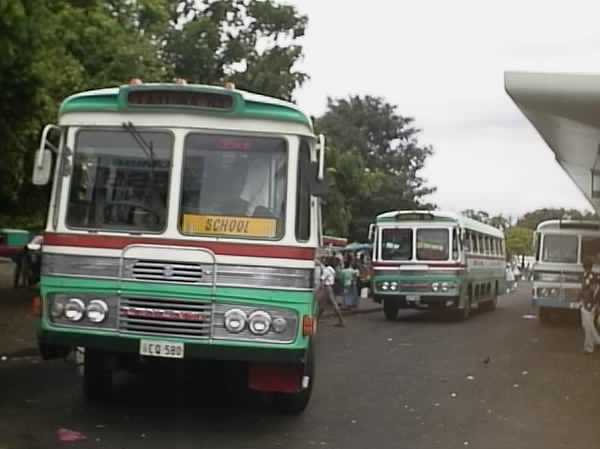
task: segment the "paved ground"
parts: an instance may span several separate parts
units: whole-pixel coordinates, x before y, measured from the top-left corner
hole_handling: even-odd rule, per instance
[[[72,448],[159,449],[170,447],[184,448],[421,448],[425,449],[442,448],[594,448],[600,439],[600,355],[582,356],[580,330],[570,326],[542,328],[537,321],[521,318],[529,309],[527,297],[528,286],[522,287],[514,296],[502,298],[497,312],[482,314],[462,323],[440,321],[419,313],[405,313],[398,322],[385,322],[381,312],[350,317],[345,330],[331,326],[333,319],[320,326],[318,378],[310,407],[302,417],[284,417],[274,414],[265,402],[255,399],[237,402],[236,398],[223,394],[223,381],[217,377],[195,372],[192,379],[184,379],[176,369],[153,379],[124,378],[116,400],[101,406],[91,406],[83,402],[75,369],[61,361],[41,362],[34,358],[10,359],[0,364],[0,448],[36,449],[66,446],[56,440],[56,429],[64,427],[85,433],[87,441],[69,444]]]
[[[12,289],[13,275],[13,264],[0,260],[0,357],[10,354],[20,354],[31,353],[32,349],[35,345],[35,334],[33,326],[33,319],[30,312],[31,308],[32,298],[37,294],[35,290],[26,288],[18,289]]]

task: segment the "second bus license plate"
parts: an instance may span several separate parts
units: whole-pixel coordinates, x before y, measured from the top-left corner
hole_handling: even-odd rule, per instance
[[[165,341],[149,340],[140,340],[140,354],[147,356],[169,358],[177,358],[179,359],[184,358],[184,344],[182,343]]]

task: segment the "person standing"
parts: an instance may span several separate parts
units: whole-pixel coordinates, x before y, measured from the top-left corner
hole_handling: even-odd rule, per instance
[[[343,270],[342,269],[340,277],[341,281],[343,290],[343,305],[345,309],[349,309],[353,308],[357,305],[356,284],[356,271],[353,267],[350,259],[346,259]]]
[[[515,287],[515,276],[510,264],[507,264],[505,274],[506,276],[507,294],[512,293]]]
[[[598,292],[600,288],[600,283],[597,274],[593,272],[593,260],[590,258],[586,258],[583,263],[584,269],[584,273],[582,285],[578,299],[580,303],[581,322],[584,333],[584,346],[583,350],[585,354],[589,354],[593,353],[596,345],[600,343],[600,336],[595,326],[594,318],[598,308]]]
[[[333,289],[334,283],[335,285],[336,272],[332,265],[332,261],[328,260],[322,271],[321,282],[322,280],[322,285],[325,290],[326,298],[330,303],[334,310],[338,318],[338,322],[337,325],[341,327],[345,326],[344,320],[341,312],[337,303]]]

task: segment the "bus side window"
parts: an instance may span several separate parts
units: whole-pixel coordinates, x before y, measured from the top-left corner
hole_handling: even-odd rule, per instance
[[[452,236],[452,256],[453,260],[458,260],[459,258],[459,246],[458,229],[454,227],[453,231]]]
[[[311,197],[309,187],[311,173],[305,173],[310,166],[310,148],[308,142],[303,138],[300,145],[298,160],[296,203],[296,220],[295,225],[296,239],[299,241],[306,241],[310,238],[311,226]]]
[[[465,253],[470,253],[472,249],[471,239],[471,235],[470,231],[466,230],[464,236],[465,234],[464,241],[464,249]]]

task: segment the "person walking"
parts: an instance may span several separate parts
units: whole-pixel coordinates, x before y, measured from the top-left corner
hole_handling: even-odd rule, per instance
[[[343,270],[341,272],[341,276],[340,276],[343,289],[343,307],[346,309],[351,309],[357,307],[356,281],[357,277],[357,271],[352,265],[350,259],[346,259]]]
[[[335,285],[336,272],[332,265],[334,261],[328,260],[322,270],[321,281],[323,287],[325,292],[326,298],[330,303],[334,310],[338,318],[337,326],[344,327],[345,325],[343,317],[339,307],[337,303],[333,289],[334,283]]]
[[[507,292],[505,293],[510,294],[514,290],[515,286],[515,277],[514,272],[511,267],[510,264],[506,264],[506,268],[505,272],[506,280]]]
[[[598,295],[600,288],[600,282],[597,274],[593,272],[593,260],[590,258],[586,258],[583,263],[584,269],[582,288],[579,295],[581,322],[584,333],[584,345],[583,350],[585,354],[589,354],[593,353],[596,345],[600,344],[600,336],[595,326],[595,315],[598,309]]]

